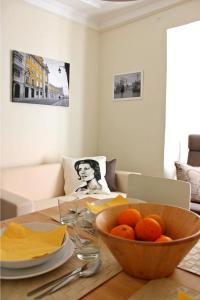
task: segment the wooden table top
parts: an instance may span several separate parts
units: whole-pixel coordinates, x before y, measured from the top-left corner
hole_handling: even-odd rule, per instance
[[[106,294],[106,300],[124,300],[128,298],[146,284],[149,280],[145,280],[134,278],[122,271],[98,287],[85,296],[80,299],[87,300],[102,300],[102,296]],[[56,207],[51,208],[29,214],[14,218],[3,221],[0,224],[1,227],[5,227],[9,222],[14,221],[21,223],[37,221],[44,222],[56,222],[50,216],[58,214],[58,208]],[[196,290],[200,292],[200,278],[199,276],[180,269],[176,268],[173,274],[168,278],[176,281],[192,289]],[[13,279],[12,294],[13,295],[12,299],[21,299],[15,296],[15,285],[16,281]],[[84,204],[85,200],[90,201],[95,200],[90,198],[85,198],[84,200],[79,200]],[[55,297],[54,299],[60,300]]]

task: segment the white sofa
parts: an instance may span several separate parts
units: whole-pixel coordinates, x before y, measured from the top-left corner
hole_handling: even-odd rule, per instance
[[[45,164],[22,167],[6,168],[1,171],[1,220],[10,218],[32,212],[52,207],[57,205],[58,197],[62,197],[69,201],[73,199],[72,196],[64,194],[64,173],[61,163],[53,163],[49,164]],[[117,188],[118,192],[111,192],[111,194],[94,194],[89,196],[99,199],[108,198],[112,198],[121,193],[126,196],[128,185],[128,176],[133,172],[120,171],[116,171]]]

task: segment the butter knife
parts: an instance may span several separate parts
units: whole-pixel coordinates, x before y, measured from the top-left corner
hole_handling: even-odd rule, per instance
[[[87,264],[85,264],[81,267],[79,267],[70,272],[67,273],[62,276],[60,276],[60,277],[45,284],[44,284],[41,286],[28,292],[27,295],[27,296],[31,296],[44,290],[51,286],[53,286],[57,284],[63,280],[77,274],[85,268]]]
[[[41,294],[35,297],[34,300],[38,300],[43,298],[54,293],[58,290],[59,290],[66,285],[75,279],[79,277],[79,276],[76,272],[76,274],[69,276],[69,277],[62,280],[54,286],[47,290]]]

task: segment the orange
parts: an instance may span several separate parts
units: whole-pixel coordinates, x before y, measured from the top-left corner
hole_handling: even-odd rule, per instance
[[[116,226],[109,232],[112,234],[116,236],[122,237],[128,239],[134,240],[135,238],[135,234],[134,230],[131,226],[124,224]]]
[[[161,226],[160,225],[155,219],[147,217],[146,217],[142,219],[136,224],[135,231],[136,235],[139,240],[148,241],[154,241],[159,238],[162,232]]]
[[[155,240],[155,242],[167,242],[172,241],[172,237],[171,239],[170,237],[165,235],[161,235],[158,239]]]
[[[166,227],[164,222],[159,215],[155,214],[151,214],[147,216],[146,217],[155,219],[160,225],[162,229],[162,233],[163,235],[166,229]]]
[[[128,208],[126,209],[120,213],[117,219],[118,224],[125,224],[130,226],[134,228],[138,221],[142,218],[140,212],[136,209],[132,208]]]

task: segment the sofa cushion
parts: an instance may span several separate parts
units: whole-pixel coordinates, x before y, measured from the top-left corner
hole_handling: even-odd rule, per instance
[[[65,194],[68,195],[73,193],[86,194],[91,194],[95,193],[99,194],[109,194],[110,192],[107,184],[105,179],[106,169],[106,157],[102,156],[96,157],[89,157],[77,158],[63,157],[63,163],[65,183],[64,186]]]
[[[195,167],[185,164],[179,162],[175,162],[177,178],[179,180],[181,180],[189,182],[191,185],[191,196],[192,202],[200,203],[200,167]]]
[[[117,160],[115,159],[114,159],[110,161],[106,161],[106,173],[105,178],[107,183],[110,190],[111,191],[117,191],[116,180],[116,164]]]
[[[74,200],[74,196],[72,195],[64,195],[66,196],[55,197],[50,199],[46,199],[35,201],[32,202],[34,212],[35,211],[41,210],[45,209],[59,205],[58,204],[58,198],[67,201],[72,201]],[[112,192],[108,195],[104,194],[90,194],[89,197],[96,199],[100,199],[100,200],[104,199],[113,198],[117,197],[119,194],[126,198],[127,195],[124,193],[116,192]],[[79,199],[82,199],[86,197],[86,195],[82,194],[84,195],[78,195]]]
[[[64,182],[63,169],[61,163],[53,163],[49,164],[45,164],[29,166],[8,168],[3,169],[1,173],[2,177],[1,183],[2,185],[2,189],[6,190],[10,192],[25,198],[34,200],[51,198],[60,195],[64,195]]]

